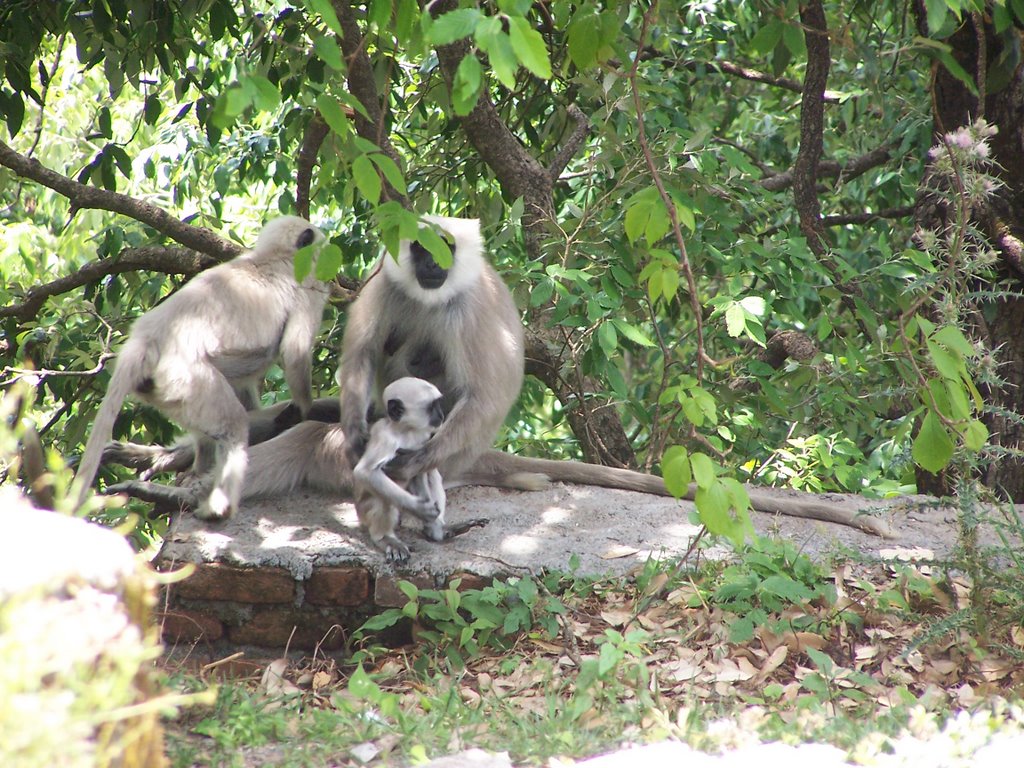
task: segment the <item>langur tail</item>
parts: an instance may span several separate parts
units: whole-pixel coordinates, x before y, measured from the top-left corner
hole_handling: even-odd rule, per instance
[[[133,346],[129,340],[119,355],[117,364],[96,417],[74,480],[78,506],[83,503],[93,482],[102,458],[103,450],[112,435],[113,426],[122,404],[128,395],[135,390],[146,377],[146,361],[145,350]]]
[[[577,462],[523,457],[495,450],[488,450],[469,469],[452,480],[460,484],[539,490],[549,481],[557,481],[619,489],[666,496],[670,495],[660,477],[635,471]]]

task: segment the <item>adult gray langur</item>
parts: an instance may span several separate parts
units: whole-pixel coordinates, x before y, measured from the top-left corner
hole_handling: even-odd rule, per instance
[[[194,462],[199,473],[212,469],[212,487],[196,512],[206,518],[224,518],[236,513],[241,496],[247,461],[249,409],[255,407],[262,377],[280,355],[289,389],[303,417],[312,408],[312,348],[328,293],[326,285],[311,274],[300,284],[294,274],[294,254],[300,249],[324,241],[323,233],[304,219],[287,215],[266,224],[252,250],[199,274],[174,294],[136,320],[121,350],[76,475],[81,500],[91,485],[122,402],[129,394],[153,405],[194,435]]]

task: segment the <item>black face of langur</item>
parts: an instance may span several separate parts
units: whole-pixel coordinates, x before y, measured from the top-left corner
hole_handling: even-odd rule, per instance
[[[419,241],[411,241],[410,246],[410,254],[412,258],[415,276],[418,283],[423,289],[428,290],[440,288],[447,279],[449,270],[438,265],[429,251]],[[453,263],[456,258],[454,240],[446,240],[452,253]]]

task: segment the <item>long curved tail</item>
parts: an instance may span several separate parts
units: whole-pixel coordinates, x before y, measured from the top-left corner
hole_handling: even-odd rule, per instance
[[[523,457],[490,449],[468,470],[454,479],[460,484],[472,484],[528,490],[541,490],[548,481],[558,481],[611,488],[665,496],[670,496],[662,478],[635,471],[577,462]],[[814,495],[744,484],[753,508],[761,512],[824,521],[859,529],[886,538],[895,538],[896,534],[884,520]],[[683,498],[690,500],[694,498],[696,487],[692,483]]]
[[[85,499],[96,474],[101,461],[104,448],[111,436],[114,423],[124,400],[147,376],[147,362],[145,349],[134,345],[129,341],[122,349],[102,403],[96,417],[76,474],[74,483],[77,488],[76,494],[79,506]]]
[[[458,480],[464,484],[474,484],[530,490],[540,490],[549,480],[620,489],[664,496],[671,495],[665,487],[662,478],[640,472],[572,461],[554,460],[526,457],[495,450],[487,450],[467,472],[460,474]]]

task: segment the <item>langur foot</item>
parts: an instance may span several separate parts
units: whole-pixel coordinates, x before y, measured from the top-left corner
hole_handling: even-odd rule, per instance
[[[387,535],[378,541],[373,542],[384,554],[385,560],[390,563],[397,564],[404,564],[408,562],[411,556],[411,552],[408,546],[394,535]]]
[[[195,511],[196,516],[202,519],[212,521],[221,521],[226,520],[232,517],[235,510],[227,493],[222,488],[214,488],[208,497]]]
[[[479,527],[483,527],[489,524],[489,519],[485,518],[475,518],[463,521],[449,526],[444,530],[443,539],[447,541],[456,537],[464,534],[473,528]]]

